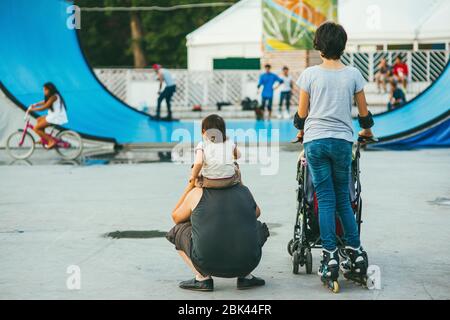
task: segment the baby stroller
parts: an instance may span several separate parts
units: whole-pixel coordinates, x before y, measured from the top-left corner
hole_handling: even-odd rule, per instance
[[[307,163],[304,153],[302,153],[298,162],[297,179],[298,183],[297,196],[297,204],[298,202],[293,238],[288,244],[288,252],[293,257],[292,261],[293,265],[293,273],[298,275],[300,266],[305,268],[307,274],[311,274],[313,269],[312,249],[322,249],[321,243],[318,216],[318,204]],[[350,191],[350,200],[356,219],[359,233],[361,232],[362,216],[362,205],[360,175],[360,169],[359,162],[362,143],[370,142],[360,138],[353,153],[353,159],[351,168]],[[343,229],[337,217],[336,227],[336,231],[339,254],[342,258],[346,258],[345,249],[345,243],[343,237]]]

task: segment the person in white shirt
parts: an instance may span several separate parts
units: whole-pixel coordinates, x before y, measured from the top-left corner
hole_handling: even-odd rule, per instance
[[[39,135],[41,139],[45,139],[48,143],[47,148],[52,149],[56,144],[55,139],[49,135],[45,134],[45,128],[54,125],[63,125],[68,123],[68,119],[66,110],[66,106],[64,100],[56,87],[53,83],[49,82],[44,85],[44,101],[39,102],[34,104],[29,107],[29,111],[41,111],[48,110],[47,114],[46,116],[42,116],[37,119],[37,123],[34,129],[35,133]]]
[[[241,178],[239,168],[236,162],[240,157],[240,152],[235,143],[227,139],[226,134],[226,127],[224,119],[217,115],[210,115],[202,121],[202,131],[203,141],[199,143],[195,151],[195,161],[192,170],[192,174],[189,182],[191,187],[201,187],[206,188],[221,189],[233,186],[237,184],[241,183]]]
[[[285,118],[289,118],[290,116],[290,107],[292,95],[292,91],[294,84],[293,78],[290,76],[289,71],[289,67],[285,66],[282,71],[282,75],[279,77],[284,81],[281,85],[281,89],[279,107],[279,118],[283,117]],[[283,105],[284,101],[286,105],[286,109],[283,115],[282,110]]]
[[[158,76],[159,84],[159,89],[158,94],[159,96],[157,102],[156,119],[159,120],[161,119],[160,115],[161,107],[162,102],[165,100],[166,102],[168,113],[167,117],[162,120],[172,121],[172,115],[171,104],[173,96],[176,91],[176,84],[169,70],[161,67],[163,66],[154,63],[153,68]],[[164,91],[163,88],[164,83],[165,84]]]

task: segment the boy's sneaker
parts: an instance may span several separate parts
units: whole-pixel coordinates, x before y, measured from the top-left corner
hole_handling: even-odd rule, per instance
[[[280,110],[277,114],[277,118],[280,119],[282,119],[283,116],[281,111]]]

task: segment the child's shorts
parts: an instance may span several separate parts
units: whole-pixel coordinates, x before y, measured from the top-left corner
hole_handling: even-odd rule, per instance
[[[219,179],[209,179],[203,176],[199,176],[196,181],[195,186],[201,188],[219,189],[223,189],[231,187],[241,183],[241,174],[239,169],[236,165],[235,173],[236,174],[229,178]]]

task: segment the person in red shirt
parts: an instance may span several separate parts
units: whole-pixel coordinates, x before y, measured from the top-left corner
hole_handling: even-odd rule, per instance
[[[407,81],[409,73],[409,69],[406,63],[403,62],[401,57],[397,57],[395,61],[395,63],[393,67],[393,74],[396,81],[402,83],[405,90],[407,89]]]

